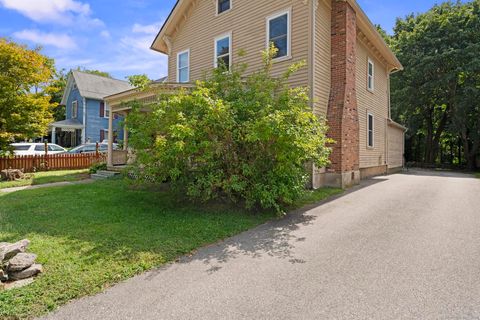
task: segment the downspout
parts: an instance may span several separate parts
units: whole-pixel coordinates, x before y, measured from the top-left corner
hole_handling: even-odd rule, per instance
[[[87,122],[86,124],[87,118],[87,113],[86,109],[87,109],[86,99],[87,98],[83,97],[83,123],[82,140],[82,144],[85,144],[86,142],[86,130]]]
[[[315,92],[314,87],[315,83],[316,57],[315,53],[316,39],[316,11],[318,7],[318,0],[310,0],[309,3],[310,10],[309,27],[309,45],[308,60],[309,60],[307,64],[308,68],[308,78],[309,92],[310,104],[313,112],[315,112]],[[311,172],[312,180],[312,189],[315,189],[316,185],[315,184],[316,167],[312,162],[312,174]]]
[[[387,76],[388,82],[387,80],[388,100],[388,119],[391,119],[391,75],[400,71],[400,69],[399,69],[394,68],[389,71],[388,70]],[[386,157],[385,155],[386,163],[386,167],[387,173],[388,173],[390,161],[389,152],[389,134],[388,125],[388,121],[387,119],[386,128],[386,133],[385,137],[386,137],[385,149]],[[403,149],[405,146],[405,136],[404,134],[403,145]]]

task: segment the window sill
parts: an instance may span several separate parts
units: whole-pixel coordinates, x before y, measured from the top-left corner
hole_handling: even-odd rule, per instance
[[[232,11],[232,8],[229,9],[220,13],[217,12],[215,15],[217,17],[222,16]]]
[[[288,56],[285,56],[277,58],[272,59],[272,63],[278,63],[290,60],[292,59],[292,56],[290,55],[286,55]]]
[[[367,88],[367,90],[369,93],[374,94],[374,92],[375,94],[374,89],[371,89]]]

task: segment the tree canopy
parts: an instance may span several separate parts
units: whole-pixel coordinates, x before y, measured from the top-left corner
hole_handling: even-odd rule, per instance
[[[392,112],[394,119],[409,126],[407,155],[409,160],[434,164],[444,162],[460,164],[464,161],[471,170],[475,167],[475,156],[480,152],[480,98],[480,54],[480,0],[465,3],[459,2],[447,2],[435,6],[426,13],[416,15],[412,14],[402,19],[398,19],[392,37],[384,35],[406,69],[392,76]]]
[[[51,98],[50,102],[55,105],[53,112],[53,116],[55,121],[60,121],[65,119],[66,113],[66,107],[60,104],[66,87],[68,78],[68,74],[66,72],[64,68],[55,72],[55,76],[51,84],[51,88],[50,92]]]
[[[127,77],[128,82],[134,87],[140,89],[144,89],[153,81],[151,80],[150,80],[146,74],[139,74],[137,75],[132,75]]]
[[[51,93],[56,91],[51,85],[55,73],[53,61],[40,53],[40,48],[30,49],[25,46],[17,44],[7,39],[0,38],[0,150],[6,150],[12,141],[33,138],[45,135],[49,124],[53,119],[52,114],[55,104],[51,102]]]
[[[75,70],[87,73],[101,76],[111,78],[113,78],[110,73],[103,71],[92,69],[88,69],[84,67],[80,67],[80,66],[75,69]]]

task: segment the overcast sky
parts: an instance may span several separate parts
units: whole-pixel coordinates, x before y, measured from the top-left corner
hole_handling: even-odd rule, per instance
[[[150,50],[149,48],[155,36],[174,5],[175,0],[103,0],[99,1],[81,0],[0,0],[0,37],[8,37],[31,46],[39,45],[43,46],[43,53],[55,59],[57,67],[68,69],[80,66],[110,72],[115,78],[124,79],[126,75],[145,73],[153,80],[167,74],[167,61],[166,56]],[[412,12],[422,12],[427,10],[438,1],[430,0],[357,0],[372,21],[382,25],[387,31],[391,31],[397,17],[403,17]]]

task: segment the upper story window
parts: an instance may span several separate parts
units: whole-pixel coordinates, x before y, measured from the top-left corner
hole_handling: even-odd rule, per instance
[[[368,59],[367,84],[367,89],[372,92],[374,91],[374,83],[375,79],[374,74],[375,73],[374,68],[375,70],[374,62],[370,59]]]
[[[190,52],[191,51],[188,50],[178,53],[177,58],[177,82],[180,83],[188,83],[189,81],[189,77],[190,69],[189,71],[190,57]]]
[[[100,117],[109,118],[109,114],[110,114],[108,105],[105,102],[101,101],[100,104]]]
[[[77,118],[78,116],[78,103],[76,100],[72,102],[72,118]]]
[[[278,14],[271,16],[267,18],[267,28],[268,42],[267,44],[269,47],[271,42],[278,50],[277,54],[275,58],[290,57],[290,10]]]
[[[232,63],[231,54],[231,34],[226,34],[228,35],[223,35],[216,38],[215,41],[215,59],[214,63],[215,67],[223,66],[227,69],[229,69]]]
[[[369,113],[368,112],[367,119],[367,145],[369,148],[373,148],[374,146],[374,118],[373,114]]]
[[[217,0],[217,14],[220,14],[227,11],[231,9],[231,0]]]

